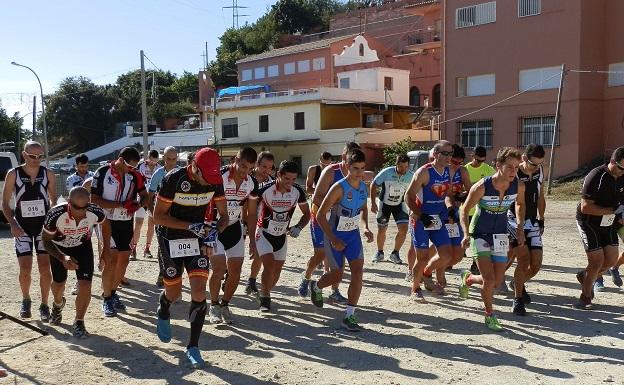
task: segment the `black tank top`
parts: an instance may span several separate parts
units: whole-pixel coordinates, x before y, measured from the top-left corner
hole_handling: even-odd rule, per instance
[[[315,188],[317,184],[320,177],[320,175],[322,171],[322,169],[320,165],[316,165],[315,168],[316,172],[315,173],[313,184],[314,189]]]
[[[31,178],[22,167],[24,166],[19,166],[15,168],[16,172],[15,189],[15,218],[18,223],[27,234],[33,236],[38,235],[42,230],[46,214],[50,208],[50,202],[48,190],[49,181],[46,167],[40,166],[36,177],[34,183],[31,182]]]

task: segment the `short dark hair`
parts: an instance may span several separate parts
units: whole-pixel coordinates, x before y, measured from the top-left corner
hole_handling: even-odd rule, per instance
[[[149,151],[148,155],[149,157],[159,159],[159,154],[158,150],[153,149]]]
[[[452,147],[453,155],[452,153],[452,158],[456,158],[456,159],[460,158],[461,159],[465,159],[466,157],[465,151],[463,147],[461,145],[457,144],[453,144]]]
[[[498,152],[496,158],[496,163],[501,164],[505,163],[508,158],[514,158],[518,160],[519,162],[521,159],[521,152],[515,148],[509,147],[502,147]]]
[[[286,173],[293,173],[298,174],[299,169],[299,165],[295,162],[285,160],[280,163],[278,171],[279,174],[282,175]]]
[[[346,161],[347,161],[347,164],[351,164],[361,162],[365,162],[365,156],[364,152],[360,149],[353,149],[348,153]]]
[[[354,142],[347,142],[343,150],[343,154],[348,154],[351,150],[356,149],[361,149],[361,147],[358,143]]]
[[[89,160],[87,155],[83,153],[79,153],[75,158],[75,163],[78,164],[83,164],[88,163]]]
[[[325,160],[331,160],[332,156],[333,155],[329,152],[325,151],[321,153],[320,159]]]
[[[619,147],[613,151],[611,158],[611,160],[616,161],[614,162],[620,163],[621,160],[624,159],[624,147]]]
[[[273,161],[274,163],[275,158],[273,154],[269,151],[262,151],[259,155],[257,161],[259,163],[266,159],[266,160]]]
[[[542,145],[538,144],[529,144],[530,145],[527,145],[525,150],[525,154],[529,159],[530,157],[543,158],[545,155],[545,151]]]
[[[242,148],[238,151],[238,152],[236,156],[238,158],[246,161],[250,163],[256,163],[258,156],[256,150],[251,147],[247,146]]]
[[[408,155],[406,154],[401,154],[396,156],[396,162],[397,166],[399,163],[409,163],[410,159]]]
[[[124,161],[129,162],[133,161],[138,162],[141,160],[140,154],[138,150],[136,148],[132,147],[125,147],[120,151],[119,155]]]
[[[476,146],[474,149],[474,155],[480,157],[486,157],[487,155],[487,151],[485,147],[483,146]]]

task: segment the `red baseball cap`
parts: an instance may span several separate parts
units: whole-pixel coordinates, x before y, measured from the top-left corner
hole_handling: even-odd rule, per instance
[[[201,173],[204,180],[210,184],[222,184],[223,182],[222,176],[220,169],[221,164],[219,155],[216,150],[206,147],[197,151],[195,155],[194,160]]]

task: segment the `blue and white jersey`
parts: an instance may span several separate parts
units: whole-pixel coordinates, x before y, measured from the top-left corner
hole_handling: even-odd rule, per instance
[[[157,192],[165,175],[167,174],[165,167],[161,166],[154,172],[149,182],[148,188],[148,192],[153,193]],[[175,166],[171,171],[177,170],[180,166]]]
[[[489,234],[506,233],[507,225],[507,212],[516,199],[518,192],[518,178],[516,177],[505,192],[501,200],[499,192],[494,188],[492,176],[484,178],[484,185],[485,191],[484,195],[477,204],[475,213],[470,224],[470,233],[475,234]]]
[[[335,234],[339,236],[353,235],[355,231],[359,237],[359,226],[361,214],[361,208],[365,205],[368,198],[368,190],[365,183],[361,180],[358,188],[352,187],[346,177],[336,182],[342,187],[343,193],[341,201],[333,206],[330,212],[330,217],[329,222]]]
[[[89,171],[84,175],[86,176],[82,177],[75,172],[66,178],[66,189],[68,193],[73,187],[79,186],[82,186],[85,181],[90,178],[93,177],[94,173],[95,172]]]
[[[374,185],[381,186],[380,196],[379,194],[380,201],[384,204],[392,206],[396,206],[402,203],[408,186],[414,175],[413,171],[409,170],[403,175],[398,174],[395,165],[384,169],[377,174],[373,181]]]

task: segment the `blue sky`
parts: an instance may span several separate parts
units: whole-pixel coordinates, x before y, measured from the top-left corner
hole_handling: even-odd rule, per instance
[[[30,71],[9,64],[13,61],[32,67],[41,79],[45,93],[53,92],[61,80],[67,77],[81,75],[88,77],[98,84],[113,83],[120,74],[140,67],[139,51],[143,49],[148,57],[161,69],[180,74],[185,70],[195,72],[203,66],[203,52],[207,41],[209,60],[214,58],[219,36],[232,25],[232,11],[221,7],[232,5],[232,0],[67,0],[54,1],[34,0],[24,1],[8,0],[0,3],[0,95],[2,107],[10,114],[17,112],[25,114],[32,110],[32,94],[39,94],[38,83]],[[249,7],[238,12],[249,16],[240,18],[238,23],[252,22],[262,15],[277,0],[238,0],[238,5]],[[153,68],[151,64],[146,61],[146,68]],[[28,116],[25,126],[32,120]]]

